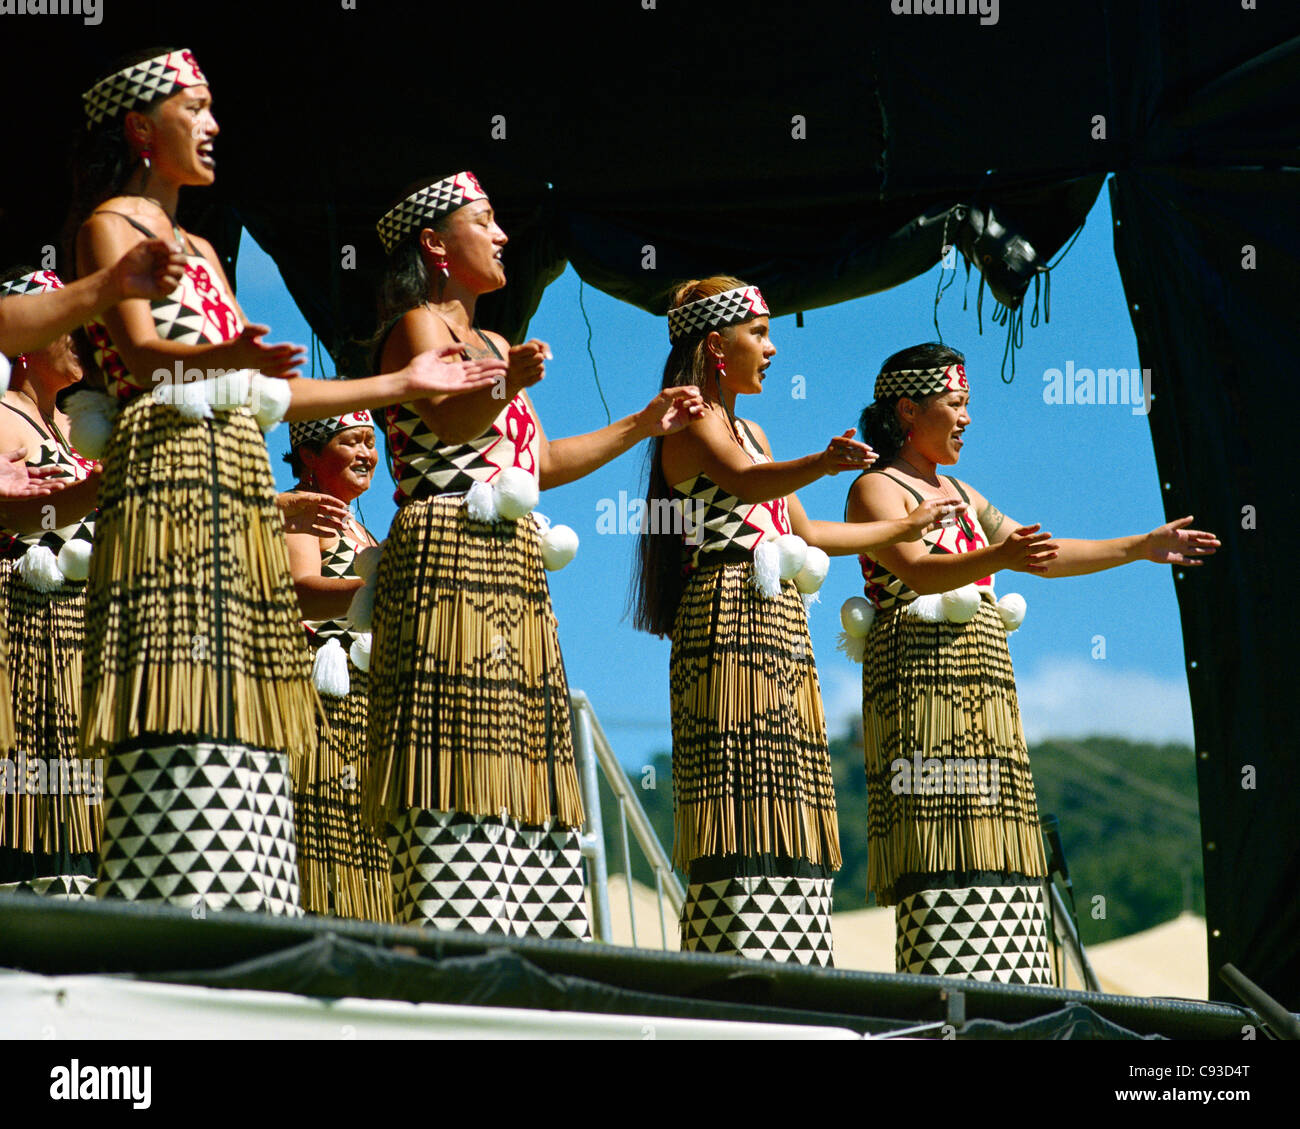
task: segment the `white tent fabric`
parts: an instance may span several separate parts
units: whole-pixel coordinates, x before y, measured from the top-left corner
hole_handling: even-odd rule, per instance
[[[351,999],[325,1001],[288,993],[217,989],[153,983],[90,975],[50,977],[0,968],[0,1038],[33,1039],[607,1039],[782,1039],[859,1039],[857,1033],[841,1028],[650,1017]]]

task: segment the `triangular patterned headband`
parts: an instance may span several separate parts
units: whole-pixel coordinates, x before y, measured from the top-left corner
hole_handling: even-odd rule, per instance
[[[928,395],[949,391],[970,391],[963,364],[952,364],[944,367],[924,369],[901,369],[883,372],[876,379],[874,394],[876,400],[891,398],[895,396],[917,399]]]
[[[189,87],[207,85],[207,80],[189,49],[180,49],[132,64],[99,81],[81,95],[88,120],[87,127],[140,107]]]
[[[0,284],[0,296],[33,294],[60,289],[65,286],[54,271],[41,270],[29,273]]]
[[[705,331],[737,324],[769,314],[769,310],[757,286],[744,286],[689,302],[667,311],[670,342],[674,343]]]
[[[306,421],[291,421],[289,425],[290,448],[295,450],[304,442],[326,443],[331,437],[339,432],[353,427],[364,426],[374,427],[373,416],[365,409],[356,412],[346,413],[340,416]]]
[[[428,227],[444,216],[464,205],[488,197],[472,171],[464,171],[418,189],[386,213],[376,224],[376,229],[386,253],[390,254],[397,245],[413,231]]]

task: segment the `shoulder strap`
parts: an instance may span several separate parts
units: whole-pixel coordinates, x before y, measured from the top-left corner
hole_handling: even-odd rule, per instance
[[[104,214],[117,216],[124,219],[142,234],[151,239],[158,238],[153,231],[130,216],[110,209],[101,209],[91,214],[96,215]],[[186,234],[183,240],[190,255],[206,258],[195,247]],[[180,241],[181,233],[179,228],[173,227],[173,233]]]
[[[4,401],[0,401],[0,404],[17,414],[22,418],[40,434],[44,439],[50,439],[51,437],[44,428],[30,417],[22,410]]]
[[[503,359],[491,339],[486,336],[477,326],[473,326],[474,330],[478,337],[497,359]],[[453,330],[453,337],[455,335]]]
[[[925,498],[917,491],[906,483],[885,471],[883,470],[869,473],[880,473],[905,489],[914,497],[919,504],[924,502]]]
[[[957,480],[950,476],[943,476],[957,491],[960,495],[963,501],[969,505],[970,500],[968,495]]]
[[[113,215],[124,219],[138,231],[151,239],[157,239],[155,233],[132,217],[122,213],[108,209],[102,209],[91,214],[95,215]]]
[[[760,455],[764,454],[762,445],[758,440],[750,428],[747,422],[739,417],[736,417],[736,421],[745,432],[751,444]]]

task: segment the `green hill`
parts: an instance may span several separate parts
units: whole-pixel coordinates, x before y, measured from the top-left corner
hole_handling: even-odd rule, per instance
[[[1185,907],[1203,915],[1204,905],[1193,750],[1181,745],[1154,745],[1101,737],[1082,740],[1049,740],[1032,745],[1030,754],[1041,813],[1057,815],[1077,903],[1083,942],[1090,944],[1140,931],[1172,918]],[[859,736],[832,740],[830,750],[836,789],[844,865],[835,882],[835,910],[851,910],[865,907],[867,805],[861,741]],[[667,752],[655,757],[653,785],[646,773],[628,774],[665,848],[670,850],[672,835],[671,761]],[[611,874],[623,870],[615,807],[602,784],[604,818]],[[633,841],[631,848],[633,878],[652,885],[653,876]]]

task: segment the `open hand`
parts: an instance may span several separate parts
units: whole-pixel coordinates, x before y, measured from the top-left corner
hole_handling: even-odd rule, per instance
[[[822,455],[824,466],[823,474],[834,475],[841,470],[862,470],[871,466],[877,459],[876,453],[864,443],[853,438],[856,430],[851,427],[841,435],[834,437]]]
[[[464,346],[453,344],[441,348],[428,350],[415,356],[402,371],[408,383],[409,391],[408,399],[417,399],[433,395],[451,395],[474,391],[507,381],[507,361],[496,357],[467,361],[456,361],[451,359],[462,353]]]
[[[1198,566],[1203,563],[1202,558],[1213,555],[1222,544],[1213,533],[1186,528],[1194,517],[1190,515],[1158,527],[1147,534],[1143,550],[1143,557],[1156,563]]]
[[[123,299],[163,299],[177,288],[183,276],[185,259],[180,245],[170,241],[152,239],[138,243],[124,254],[112,268],[114,285]]]
[[[73,483],[74,479],[63,468],[56,466],[33,467],[26,464],[27,451],[24,447],[0,454],[0,498],[15,499],[49,495]]]
[[[319,537],[334,536],[345,529],[350,515],[348,507],[340,500],[331,495],[304,491],[293,491],[276,495],[275,501],[280,510],[286,533],[308,533]]]
[[[286,343],[274,345],[265,344],[262,339],[270,330],[268,326],[251,324],[245,326],[238,337],[219,348],[222,365],[216,366],[231,369],[251,369],[259,371],[268,377],[291,378],[298,376],[307,352],[305,347]]]
[[[1015,571],[1040,574],[1045,573],[1049,562],[1057,557],[1060,546],[1053,542],[1050,533],[1041,532],[1041,522],[1033,525],[1016,528],[996,549],[1002,563],[999,567]]]
[[[695,385],[664,388],[637,416],[642,431],[651,436],[662,436],[680,431],[694,420],[704,417],[706,410],[702,395]]]

